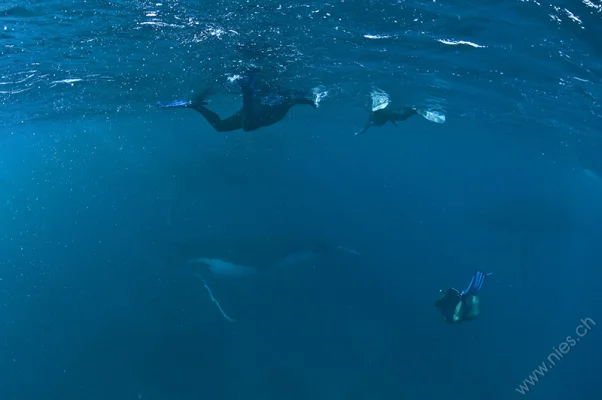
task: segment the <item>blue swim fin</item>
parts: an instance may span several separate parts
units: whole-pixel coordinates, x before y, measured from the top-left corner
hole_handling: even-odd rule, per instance
[[[469,294],[476,295],[478,291],[482,288],[485,278],[493,274],[491,273],[484,274],[481,271],[477,271],[471,280],[468,286],[461,294],[463,298]]]
[[[166,102],[159,102],[157,103],[157,107],[162,108],[187,108],[191,106],[192,102],[191,101],[183,100],[174,100],[176,101]]]

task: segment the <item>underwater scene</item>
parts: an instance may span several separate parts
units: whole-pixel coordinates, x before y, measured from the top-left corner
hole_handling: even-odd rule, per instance
[[[602,0],[481,0],[261,0],[1,0],[0,13],[0,400],[476,400],[602,398]]]

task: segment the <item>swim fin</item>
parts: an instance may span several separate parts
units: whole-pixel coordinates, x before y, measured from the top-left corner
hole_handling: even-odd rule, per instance
[[[174,100],[176,101],[166,102],[159,102],[157,103],[157,107],[162,108],[187,108],[191,106],[192,102],[191,101],[183,100]]]
[[[478,291],[482,288],[485,278],[493,274],[491,273],[484,274],[480,271],[477,271],[471,280],[467,288],[468,289],[463,290],[461,294],[463,299],[469,294],[476,295]]]

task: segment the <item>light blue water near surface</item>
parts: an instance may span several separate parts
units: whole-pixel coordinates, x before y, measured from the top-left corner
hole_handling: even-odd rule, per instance
[[[219,1],[37,1],[0,3],[0,326],[0,399],[135,399],[162,400],[266,398],[349,400],[369,398],[540,399],[600,396],[599,369],[602,349],[597,326],[524,396],[514,390],[586,317],[600,322],[600,279],[602,223],[601,95],[602,59],[602,4],[598,1],[417,2],[413,1],[253,2]],[[297,107],[282,122],[255,132],[215,133],[199,115],[189,110],[157,110],[155,102],[189,97],[196,91],[212,86],[211,108],[225,115],[240,107],[239,88],[230,78],[252,70],[265,82],[327,94],[317,109]],[[470,324],[447,326],[432,305],[440,288],[466,285],[475,269],[494,271],[482,291],[482,315]],[[447,122],[439,125],[418,117],[353,136],[365,123],[373,89],[388,91],[394,101],[444,113]],[[218,259],[253,268],[256,273],[228,277],[189,259]],[[233,323],[222,317],[198,276],[202,276]]]

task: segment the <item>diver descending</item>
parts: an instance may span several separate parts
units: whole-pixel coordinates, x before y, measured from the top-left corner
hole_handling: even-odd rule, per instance
[[[467,288],[461,292],[454,288],[449,288],[446,290],[440,290],[442,297],[435,301],[434,306],[439,309],[446,322],[451,324],[458,323],[475,319],[480,314],[479,305],[479,299],[477,295],[478,291],[482,288],[485,278],[493,274],[491,273],[484,274],[478,270],[471,280]]]
[[[238,83],[241,88],[243,101],[241,110],[233,115],[223,119],[216,113],[206,108],[207,102],[202,98],[198,98],[191,101],[179,100],[168,103],[158,103],[159,108],[190,108],[196,110],[210,123],[217,132],[227,132],[241,129],[245,131],[252,131],[275,124],[283,119],[291,108],[296,105],[308,105],[318,107],[314,100],[298,92],[288,91],[278,93],[262,91],[256,88],[256,79],[252,76],[246,76],[239,79]]]
[[[389,122],[390,122],[397,127],[397,122],[402,122],[419,113],[415,107],[410,107],[392,108],[389,102],[385,107],[375,110],[371,110],[368,121],[362,130],[354,134],[358,135],[362,134],[372,126],[382,126]]]

